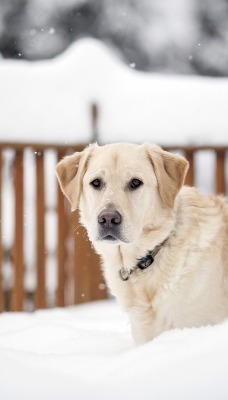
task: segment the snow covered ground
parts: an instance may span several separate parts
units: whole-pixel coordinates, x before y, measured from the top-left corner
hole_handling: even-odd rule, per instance
[[[228,321],[214,327],[170,331],[161,335],[152,342],[139,348],[134,348],[127,320],[113,300],[70,308],[17,314],[7,313],[0,315],[0,396],[2,400],[79,399],[153,399],[157,400],[176,399],[228,400],[227,374],[228,368]],[[22,141],[72,143],[89,141],[91,137],[89,107],[92,102],[97,102],[100,107],[99,132],[101,142],[124,140],[140,142],[147,139],[161,144],[228,144],[228,120],[227,115],[228,93],[228,79],[221,79],[152,75],[134,71],[134,65],[126,68],[104,45],[88,38],[77,43],[64,54],[54,60],[34,63],[0,60],[0,141]],[[204,181],[211,170],[203,160],[202,171]],[[6,202],[12,198],[9,190]],[[53,229],[53,223],[48,223],[48,229]]]
[[[0,316],[0,383],[2,400],[31,400],[50,399],[54,400],[97,399],[110,400],[123,399],[142,400],[147,399],[166,400],[191,400],[195,399],[208,400],[227,400],[228,396],[227,374],[228,368],[228,321],[216,326],[197,329],[176,330],[164,333],[146,345],[135,348],[132,341],[127,320],[113,300],[109,300],[65,309],[57,309],[50,311],[40,311],[33,313],[4,314]]]

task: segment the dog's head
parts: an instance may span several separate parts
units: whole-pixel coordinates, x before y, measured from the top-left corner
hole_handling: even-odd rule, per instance
[[[91,145],[83,151],[66,157],[58,163],[56,170],[57,176],[62,190],[70,202],[73,211],[79,206],[82,224],[86,227],[89,237],[93,242],[100,241],[111,243],[129,243],[136,240],[147,231],[160,229],[161,225],[168,223],[168,219],[172,213],[176,196],[183,184],[188,167],[188,162],[182,157],[163,151],[160,147],[150,144],[139,145],[122,143],[103,146]]]

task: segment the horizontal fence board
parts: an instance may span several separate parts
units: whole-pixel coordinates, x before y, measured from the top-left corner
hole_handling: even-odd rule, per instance
[[[39,151],[44,151],[50,149],[62,152],[64,154],[69,151],[82,151],[89,143],[70,143],[66,144],[46,143],[48,144],[43,143],[39,143],[27,142],[23,143],[17,142],[0,142],[0,149],[4,149],[8,148],[18,150],[22,150],[26,148],[30,148]],[[222,151],[228,151],[228,144],[220,145],[214,145],[216,146],[210,145],[171,145],[166,144],[161,146],[164,150],[171,151],[181,150],[186,151],[192,151],[190,152],[209,150],[217,152]]]
[[[59,151],[63,153],[65,153],[68,151],[81,151],[85,148],[87,144],[65,144],[67,145],[62,144],[48,143],[49,144],[39,143],[35,143],[29,142],[31,143],[5,142],[0,142],[0,149],[12,149],[12,148],[18,151],[22,151],[26,148],[30,148],[36,150],[36,152],[42,152],[50,149],[52,150]]]

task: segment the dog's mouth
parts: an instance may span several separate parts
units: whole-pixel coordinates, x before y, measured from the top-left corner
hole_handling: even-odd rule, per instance
[[[102,241],[111,242],[109,243],[114,243],[118,241],[122,241],[120,237],[118,237],[120,236],[113,233],[106,233],[108,234],[99,235],[99,240]]]
[[[106,242],[112,244],[114,244],[120,242],[125,242],[124,238],[122,236],[119,232],[107,231],[109,232],[99,232],[98,239],[100,241]]]
[[[104,236],[101,240],[113,242],[118,240],[120,240],[112,235],[106,235],[108,236]]]

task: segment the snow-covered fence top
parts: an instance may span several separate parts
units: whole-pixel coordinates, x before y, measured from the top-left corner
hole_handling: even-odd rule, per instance
[[[99,260],[91,248],[85,232],[79,224],[77,212],[71,214],[68,205],[59,189],[54,172],[54,168],[58,160],[65,155],[82,149],[84,145],[64,145],[20,143],[0,143],[0,310],[31,310],[38,308],[69,305],[107,297],[105,285],[99,269]],[[194,147],[184,147],[178,146],[165,149],[184,154],[190,162],[191,166],[186,179],[186,184],[195,185],[207,192],[228,193],[228,147],[212,147],[208,146]]]

